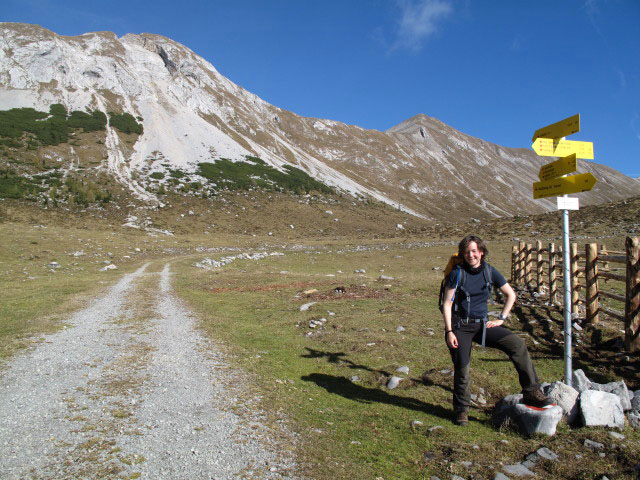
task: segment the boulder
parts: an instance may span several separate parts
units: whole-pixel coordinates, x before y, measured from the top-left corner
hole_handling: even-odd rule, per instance
[[[585,390],[580,395],[580,413],[584,426],[603,426],[613,428],[624,428],[624,413],[618,396],[614,394],[606,392],[594,390]]]
[[[552,399],[554,403],[561,407],[563,411],[563,415],[567,422],[567,423],[571,425],[575,423],[578,417],[578,406],[577,401],[579,394],[578,390],[562,382],[556,381],[551,384],[545,391],[548,397]]]
[[[582,392],[590,389],[591,385],[591,381],[589,380],[581,369],[573,371],[572,381],[573,387],[580,392]]]
[[[526,405],[522,403],[522,394],[507,396],[497,405],[494,411],[492,419],[495,426],[499,428],[515,428],[521,433],[528,436],[535,433],[539,433],[551,436],[555,434],[557,425],[563,417],[563,409],[557,405],[544,408],[539,408]]]
[[[635,429],[636,429],[640,428],[640,413],[631,412],[628,416],[629,424]]]
[[[621,405],[624,411],[628,411],[632,409],[632,406],[628,389],[624,381],[620,381],[616,382],[611,382],[606,384],[602,384],[592,383],[591,390],[601,391],[616,394],[620,399]]]
[[[640,393],[636,392],[635,393],[633,398],[631,401],[631,409],[632,411],[640,413]]]
[[[562,408],[556,405],[544,408],[539,408],[517,403],[514,408],[514,413],[516,417],[516,423],[519,427],[522,434],[529,435],[539,433],[549,436],[555,435],[557,425],[563,417],[563,412]]]

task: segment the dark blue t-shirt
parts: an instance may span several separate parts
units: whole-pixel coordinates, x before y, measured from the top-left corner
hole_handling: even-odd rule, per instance
[[[463,287],[470,295],[470,307],[467,313],[468,307],[465,294],[458,288],[455,301],[458,305],[458,316],[462,318],[470,317],[479,318],[486,316],[488,311],[487,307],[487,303],[489,299],[489,291],[487,287],[484,272],[484,263],[478,268],[472,268],[465,262],[461,266],[464,270],[464,283]],[[499,289],[507,283],[503,275],[491,265],[491,280],[494,287]],[[454,268],[447,279],[446,288],[452,288],[456,286],[457,268]]]

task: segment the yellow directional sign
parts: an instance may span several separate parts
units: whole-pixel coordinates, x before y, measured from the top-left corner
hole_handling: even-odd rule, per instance
[[[562,176],[577,171],[577,159],[576,154],[573,154],[542,166],[539,171],[539,179],[543,181]]]
[[[536,130],[531,141],[535,141],[538,138],[558,139],[576,133],[580,131],[580,114],[575,115],[543,128]]]
[[[548,180],[533,183],[533,198],[537,199],[560,195],[577,193],[591,190],[597,181],[595,177],[590,173],[585,173],[570,176],[555,178]]]
[[[586,159],[592,159],[594,158],[592,142],[588,142],[561,140],[556,140],[548,138],[537,138],[532,145],[533,150],[540,156],[545,156],[564,157],[575,153],[577,158]]]

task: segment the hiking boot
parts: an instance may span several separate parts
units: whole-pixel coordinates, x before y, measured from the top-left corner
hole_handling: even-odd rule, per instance
[[[533,391],[527,391],[523,393],[523,403],[529,406],[543,408],[548,406],[553,405],[553,401],[543,393],[541,389],[537,389]]]
[[[455,418],[454,423],[459,426],[467,426],[468,424],[468,413],[466,410],[463,410],[455,412]]]

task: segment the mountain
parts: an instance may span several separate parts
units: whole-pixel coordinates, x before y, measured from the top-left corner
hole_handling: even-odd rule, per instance
[[[165,191],[176,190],[185,194],[208,196],[217,189],[244,184],[282,188],[283,182],[295,190],[319,189],[320,183],[359,199],[375,199],[427,220],[484,218],[543,212],[555,209],[555,199],[533,201],[531,191],[541,165],[549,161],[528,150],[503,147],[466,135],[433,118],[420,114],[382,133],[330,120],[304,117],[273,106],[222,76],[212,65],[186,47],[167,38],[151,34],[117,36],[109,32],[95,32],[73,37],[61,36],[36,25],[0,23],[0,111],[0,135],[7,170],[33,179],[55,167],[65,178],[108,173],[146,202],[161,202]],[[580,160],[580,172],[592,172],[599,181],[591,192],[580,194],[582,204],[598,204],[640,194],[640,183],[606,166]]]

